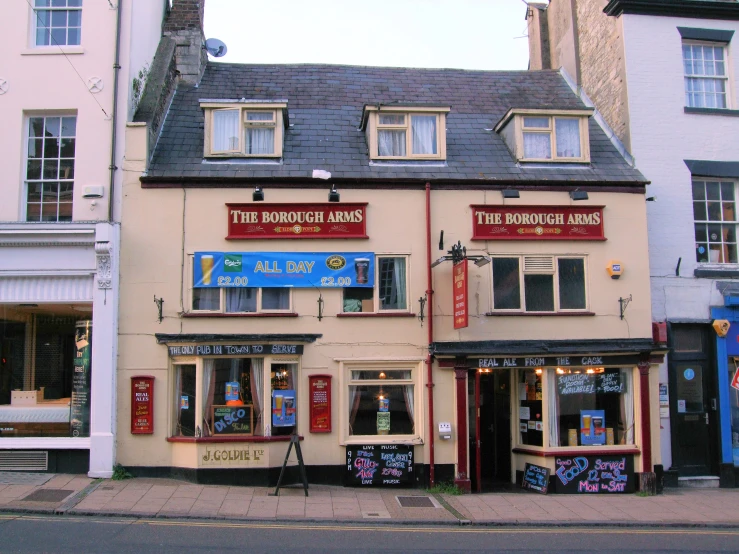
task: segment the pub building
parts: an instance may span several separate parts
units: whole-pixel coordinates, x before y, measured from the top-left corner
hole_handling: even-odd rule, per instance
[[[307,65],[245,65],[208,62],[197,85],[180,82],[172,96],[166,72],[152,72],[141,105],[162,107],[162,114],[140,112],[128,127],[123,207],[119,336],[117,461],[135,475],[173,475],[204,483],[275,485],[289,448],[298,443],[309,482],[365,486],[419,486],[448,481],[472,491],[515,485],[528,463],[550,469],[553,483],[559,467],[566,467],[568,482],[581,482],[573,467],[601,472],[602,493],[634,489],[636,473],[651,474],[660,462],[655,422],[656,384],[650,363],[658,356],[651,339],[644,177],[623,159],[598,116],[579,99],[558,72],[500,72]],[[155,59],[153,67],[171,67],[168,59]]]

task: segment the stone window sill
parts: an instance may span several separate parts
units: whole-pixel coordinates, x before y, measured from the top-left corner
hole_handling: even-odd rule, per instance
[[[708,108],[684,107],[684,113],[689,114],[716,115],[722,115],[726,116],[739,117],[739,110],[728,109],[714,108]]]

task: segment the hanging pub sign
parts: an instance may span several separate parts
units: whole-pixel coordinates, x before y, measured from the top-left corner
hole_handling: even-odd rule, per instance
[[[193,279],[195,288],[230,288],[249,287],[272,288],[286,287],[297,288],[344,288],[349,287],[374,288],[374,252],[350,252],[346,253],[324,252],[195,252],[194,257]]]
[[[296,239],[303,238],[338,239],[356,238],[365,239],[369,238],[366,232],[366,211],[367,203],[319,203],[297,204],[259,203],[261,204],[226,204],[228,211],[228,230],[227,239]]]
[[[154,414],[153,405],[154,383],[154,377],[150,376],[136,376],[131,378],[131,434],[153,434],[154,430]]]
[[[468,287],[468,282],[467,259],[461,261],[453,265],[453,291],[454,313],[454,329],[466,328],[468,325],[468,301],[467,297]]]
[[[313,375],[309,377],[309,400],[310,422],[310,433],[331,433],[331,375]]]
[[[605,240],[603,224],[603,206],[515,206],[471,205],[473,229],[472,240]]]

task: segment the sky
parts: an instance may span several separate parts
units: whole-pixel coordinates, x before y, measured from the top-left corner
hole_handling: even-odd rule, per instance
[[[428,68],[450,68],[496,70],[526,70],[528,63],[528,44],[526,36],[526,6],[522,0],[375,0],[368,2],[352,0],[205,0],[205,33],[207,38],[218,38],[227,44],[227,54],[217,61],[236,63],[317,63]]]

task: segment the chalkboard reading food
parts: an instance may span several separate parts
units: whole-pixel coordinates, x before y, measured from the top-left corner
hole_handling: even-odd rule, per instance
[[[353,486],[368,486],[377,485],[382,486],[408,484],[411,480],[413,469],[413,445],[379,445],[355,446],[347,446],[347,475],[346,484]]]
[[[543,467],[528,463],[526,463],[522,480],[521,487],[524,489],[531,490],[543,494],[547,494],[550,472],[549,468]]]
[[[240,406],[213,406],[213,426],[212,431],[213,435],[237,434],[240,435],[253,435],[253,405],[242,405]]]
[[[561,375],[557,375],[557,384],[559,395],[620,393],[624,392],[624,384],[621,378],[620,370],[610,370],[603,373],[597,374],[577,373]]]
[[[557,493],[593,494],[602,493],[634,493],[634,477],[633,456],[626,455],[624,456],[583,456],[560,458],[555,459],[555,473],[554,486]]]

